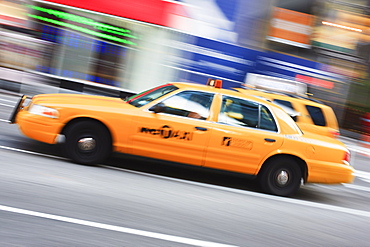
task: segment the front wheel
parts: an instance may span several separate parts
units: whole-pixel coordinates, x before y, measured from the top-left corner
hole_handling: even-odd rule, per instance
[[[264,165],[259,175],[259,181],[262,188],[265,192],[276,195],[283,196],[289,196],[295,193],[300,187],[301,180],[302,176],[302,171],[298,163],[291,158],[287,157],[278,157],[270,160]]]
[[[102,124],[89,120],[84,120],[68,126],[65,132],[65,136],[64,151],[67,157],[77,163],[89,165],[97,164],[105,159],[110,155],[112,148],[112,143],[110,135],[108,131]]]

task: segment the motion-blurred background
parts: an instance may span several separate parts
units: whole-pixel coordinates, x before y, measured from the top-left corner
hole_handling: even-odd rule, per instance
[[[365,124],[369,123],[370,99],[369,61],[370,57],[370,0],[182,0],[176,1],[166,0],[44,0],[0,0],[0,67],[13,70],[36,74],[52,78],[60,78],[72,82],[76,80],[97,85],[107,85],[135,92],[170,81],[185,81],[204,84],[209,77],[223,79],[225,87],[235,87],[245,82],[247,73],[254,73],[303,82],[307,84],[309,93],[334,108],[341,130],[361,134],[366,133]]]

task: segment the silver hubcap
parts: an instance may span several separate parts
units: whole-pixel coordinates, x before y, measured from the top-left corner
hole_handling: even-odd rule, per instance
[[[79,149],[83,150],[84,151],[89,151],[93,150],[96,146],[96,142],[95,139],[91,138],[83,138],[78,141],[78,145]]]
[[[279,185],[286,185],[289,179],[289,174],[285,171],[283,170],[279,172],[277,176],[277,181]]]

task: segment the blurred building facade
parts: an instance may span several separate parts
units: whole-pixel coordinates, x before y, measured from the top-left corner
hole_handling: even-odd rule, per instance
[[[19,69],[27,69],[48,75],[77,79],[138,91],[170,81],[186,81],[203,84],[208,77],[222,78],[227,87],[237,86],[244,82],[248,73],[256,73],[304,82],[309,86],[309,92],[335,109],[341,128],[360,131],[360,118],[370,107],[370,87],[368,78],[370,54],[369,31],[369,0],[338,1],[330,0],[248,0],[183,0],[179,1],[147,0],[101,0],[95,1],[51,0],[0,0],[1,44],[1,66]]]

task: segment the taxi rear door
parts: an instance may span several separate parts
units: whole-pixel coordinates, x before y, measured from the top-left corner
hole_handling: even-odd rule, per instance
[[[205,160],[205,166],[213,168],[251,174],[255,174],[262,161],[272,152],[280,147],[283,142],[283,138],[278,132],[278,127],[271,113],[266,106],[243,99],[225,96],[223,97],[219,115],[212,132],[209,144],[207,148]]]

